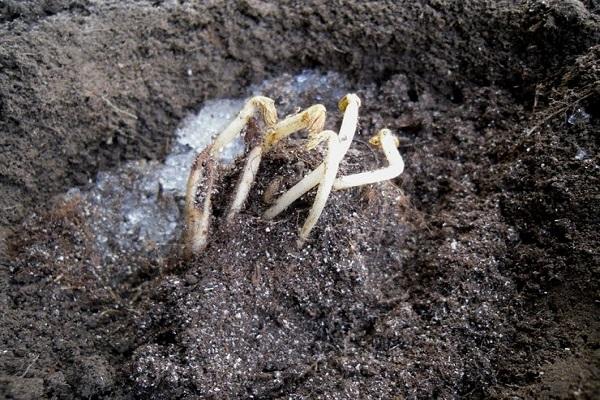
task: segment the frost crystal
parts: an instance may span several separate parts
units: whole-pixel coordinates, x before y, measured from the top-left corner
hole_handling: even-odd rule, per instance
[[[571,125],[579,125],[586,124],[590,119],[590,114],[589,114],[582,108],[577,108],[574,113],[569,116],[567,120],[567,122]]]

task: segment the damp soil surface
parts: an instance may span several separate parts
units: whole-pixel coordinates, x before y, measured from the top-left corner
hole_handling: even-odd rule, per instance
[[[599,279],[600,175],[600,5],[596,0],[308,2],[284,1],[2,1],[0,8],[0,398],[13,399],[163,399],[232,398],[289,399],[546,398],[591,399],[600,397]],[[355,142],[341,166],[342,175],[384,165],[384,156],[366,143],[376,130],[386,126],[398,135],[406,170],[392,181],[333,193],[309,241],[299,250],[295,241],[315,193],[311,192],[271,222],[260,217],[274,196],[291,186],[321,161],[322,152],[303,150],[301,134],[266,155],[246,208],[229,226],[222,221],[237,174],[235,167],[219,184],[215,196],[215,218],[207,249],[192,259],[181,258],[178,244],[130,250],[107,260],[94,238],[95,225],[80,197],[61,195],[73,187],[83,191],[93,185],[99,172],[110,171],[131,160],[163,160],[172,146],[175,128],[208,99],[245,97],[252,84],[304,70],[333,71],[345,78],[363,101]],[[294,99],[274,87],[270,93],[284,114],[317,102],[308,92]],[[339,127],[340,112],[329,106],[327,128]]]

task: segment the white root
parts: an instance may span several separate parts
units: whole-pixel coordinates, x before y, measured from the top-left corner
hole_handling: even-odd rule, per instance
[[[249,154],[236,189],[234,198],[226,218],[226,223],[231,223],[236,215],[240,212],[248,196],[258,170],[262,156],[262,146],[259,145],[253,148]]]
[[[322,163],[324,170],[312,207],[306,220],[299,233],[298,247],[301,247],[309,235],[311,231],[316,224],[326,204],[334,183],[340,163],[344,155],[339,139],[335,132],[331,131],[323,131],[318,136],[316,140],[308,145],[311,147],[316,146],[317,143],[323,140],[327,140],[327,153],[325,159]]]
[[[226,223],[230,223],[233,219],[241,210],[248,196],[250,190],[254,182],[258,170],[262,155],[272,148],[276,143],[294,133],[303,129],[308,129],[309,135],[313,135],[321,130],[324,124],[326,113],[325,107],[319,104],[316,104],[299,113],[289,117],[269,128],[261,144],[253,149],[249,155],[243,171],[241,180],[236,190],[234,201],[226,218]]]
[[[370,143],[377,146],[381,146],[384,153],[389,163],[388,167],[383,168],[372,171],[350,175],[338,178],[334,184],[333,189],[338,190],[390,180],[400,175],[404,170],[404,161],[397,148],[398,144],[398,139],[391,133],[389,129],[382,129],[379,133],[370,140]]]
[[[399,140],[387,129],[383,129],[370,140],[371,144],[381,147],[390,165],[373,171],[354,174],[337,178],[339,167],[352,142],[358,123],[358,111],[361,104],[360,99],[354,94],[349,94],[340,100],[339,107],[344,114],[339,133],[328,130],[322,131],[326,115],[325,107],[318,104],[304,110],[277,123],[277,115],[272,99],[260,96],[251,98],[233,121],[218,135],[213,144],[196,157],[188,178],[186,197],[186,230],[184,240],[184,253],[189,256],[200,253],[207,244],[212,216],[211,197],[219,171],[219,156],[224,147],[240,134],[253,116],[258,112],[263,116],[268,132],[257,142],[254,137],[248,141],[252,147],[243,168],[235,190],[233,200],[226,216],[226,222],[231,223],[244,206],[257,174],[262,156],[280,141],[295,132],[305,129],[309,132],[308,148],[312,148],[323,141],[327,141],[327,151],[324,161],[289,190],[279,197],[273,205],[264,214],[265,219],[274,218],[296,200],[314,187],[319,185],[312,207],[306,220],[299,232],[298,246],[302,246],[309,236],[321,215],[332,190],[339,190],[393,179],[404,171],[404,162],[397,148]]]
[[[197,155],[193,163],[187,182],[185,204],[185,218],[186,224],[184,236],[184,255],[188,257],[196,254],[204,248],[207,242],[209,232],[212,213],[211,198],[216,173],[214,160],[207,149]],[[202,194],[204,195],[204,199],[198,197]]]
[[[287,118],[273,126],[266,134],[264,140],[264,149],[266,154],[275,144],[295,132],[305,129],[309,130],[309,134],[315,134],[321,131],[323,128],[326,116],[326,110],[324,106],[320,104],[316,104],[306,109],[301,112]]]
[[[212,216],[212,205],[211,198],[218,172],[218,161],[219,155],[223,148],[240,134],[245,126],[255,113],[260,112],[268,127],[274,125],[277,121],[277,115],[273,100],[266,97],[257,96],[248,100],[236,118],[221,132],[210,146],[199,154],[194,161],[188,178],[186,190],[185,212],[186,228],[184,236],[184,255],[188,257],[201,252],[205,247],[208,241]],[[254,169],[253,178],[256,173],[257,165],[248,167]],[[240,200],[243,206],[245,197]]]
[[[264,218],[269,219],[274,218],[299,198],[319,183],[325,174],[325,167],[323,162],[318,167],[306,176],[300,181],[276,200],[275,204],[268,209],[264,214]],[[349,94],[340,100],[339,107],[344,114],[339,134],[338,134],[340,146],[339,151],[342,158],[346,153],[351,145],[358,122],[358,110],[361,104],[359,97],[354,94]]]
[[[270,127],[277,123],[277,113],[272,99],[262,96],[255,96],[248,100],[238,115],[217,137],[211,146],[210,152],[213,157],[217,157],[224,147],[237,137],[236,136],[240,135],[243,129],[256,112],[260,112],[267,126]]]

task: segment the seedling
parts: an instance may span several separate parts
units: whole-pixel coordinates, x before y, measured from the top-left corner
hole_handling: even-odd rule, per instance
[[[334,182],[333,189],[338,190],[380,182],[393,179],[401,174],[404,170],[404,161],[398,150],[399,141],[397,137],[391,133],[390,129],[381,129],[378,133],[369,140],[369,143],[377,147],[381,147],[389,163],[388,167],[382,168],[377,170],[340,177]]]
[[[351,145],[358,122],[358,110],[361,104],[360,99],[355,94],[348,94],[339,102],[338,107],[344,114],[338,137],[340,144],[336,151],[340,159],[343,158]],[[295,201],[318,184],[323,178],[326,171],[326,166],[324,161],[315,169],[280,197],[264,214],[265,219],[272,219],[284,210]],[[337,165],[334,172],[337,173]]]
[[[277,123],[277,114],[273,100],[262,96],[255,96],[248,101],[234,120],[219,134],[211,145],[197,155],[192,165],[186,187],[185,213],[184,254],[188,256],[199,253],[206,245],[210,231],[212,215],[212,195],[215,189],[215,184],[224,166],[220,163],[219,156],[225,146],[244,133],[250,122],[258,116],[262,118],[267,128],[264,137],[249,135],[245,137],[252,148],[244,166],[236,188],[234,197],[226,217],[226,222],[231,222],[238,212],[242,209],[258,171],[263,152],[269,150],[279,141],[299,130],[307,129],[310,135],[321,131],[325,120],[325,107],[321,105],[315,105],[297,114]]]
[[[340,101],[339,108],[344,114],[339,134],[336,138],[331,131],[325,131],[309,141],[309,147],[313,147],[320,141],[328,139],[328,148],[325,161],[280,197],[264,214],[265,219],[272,219],[284,210],[296,200],[315,186],[319,185],[315,199],[306,221],[299,233],[298,246],[302,246],[321,215],[331,190],[339,190],[393,179],[402,173],[404,169],[404,162],[397,149],[398,140],[389,129],[383,129],[369,141],[373,145],[382,148],[389,163],[388,167],[372,171],[345,176],[336,179],[340,163],[350,147],[356,130],[358,119],[358,110],[361,104],[357,95],[349,94]]]
[[[324,161],[316,168],[280,197],[264,214],[264,219],[272,219],[308,191],[319,185],[313,204],[306,220],[299,233],[298,246],[302,246],[321,215],[331,191],[344,189],[389,180],[401,174],[404,169],[404,162],[397,149],[398,139],[387,129],[383,129],[370,140],[370,144],[381,147],[389,163],[388,167],[366,172],[336,178],[342,160],[351,145],[358,124],[358,110],[361,104],[360,99],[354,94],[349,94],[340,100],[339,107],[344,114],[339,133],[329,130],[323,131],[326,113],[325,107],[321,105],[314,105],[297,114],[277,123],[277,114],[272,100],[265,97],[254,97],[249,100],[236,118],[217,137],[211,146],[198,154],[192,166],[188,179],[186,197],[186,231],[184,239],[184,252],[188,255],[198,254],[206,245],[209,237],[212,214],[211,198],[215,183],[223,167],[220,163],[218,155],[236,136],[242,135],[252,119],[261,116],[266,127],[264,135],[253,135],[248,141],[251,148],[234,192],[234,197],[226,217],[226,223],[230,223],[242,209],[257,175],[262,155],[272,149],[277,143],[295,132],[306,129],[309,133],[308,148],[312,149],[323,141],[327,141],[327,151]]]

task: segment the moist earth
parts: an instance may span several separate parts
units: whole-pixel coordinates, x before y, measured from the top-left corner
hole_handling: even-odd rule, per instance
[[[0,1],[0,376],[0,397],[13,399],[64,398],[118,399],[269,398],[555,398],[594,399],[600,395],[598,317],[600,174],[599,158],[600,62],[599,4],[595,1],[383,1],[379,2],[155,1],[4,1]],[[275,178],[283,191],[320,162],[323,154],[302,150],[297,137],[266,156],[247,206],[232,226],[221,222],[236,171],[221,183],[215,209],[215,225],[207,250],[193,259],[182,259],[176,242],[167,253],[152,249],[127,253],[111,261],[99,254],[85,210],[79,198],[59,196],[70,188],[91,186],[97,173],[136,159],[162,160],[168,152],[176,125],[208,99],[247,96],[250,84],[306,69],[337,72],[346,78],[363,101],[355,144],[342,165],[343,174],[375,168],[385,160],[365,143],[376,130],[386,126],[399,135],[406,172],[390,182],[334,193],[307,245],[299,250],[294,243],[314,194],[307,195],[271,223],[261,219]],[[269,94],[288,112],[317,102],[308,94],[292,99],[275,89]],[[329,108],[328,128],[339,127],[339,113]]]

